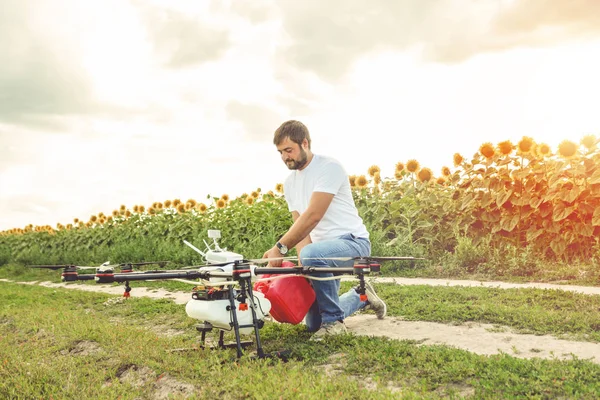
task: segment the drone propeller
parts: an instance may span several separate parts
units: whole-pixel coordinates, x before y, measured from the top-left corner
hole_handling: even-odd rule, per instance
[[[96,269],[100,267],[86,266],[79,266],[70,264],[68,265],[35,265],[27,266],[31,268],[46,269],[56,270],[70,268],[82,269],[80,270]]]
[[[118,264],[117,266],[138,266],[156,264],[160,266],[158,267],[163,267],[171,261],[153,261],[151,262],[142,262],[130,263],[130,262]]]
[[[208,267],[217,267],[224,266],[232,264],[240,265],[261,264],[265,264],[271,261],[280,260],[297,260],[297,257],[293,256],[287,257],[262,258],[258,259],[245,259],[215,263],[211,263],[203,265],[191,266],[181,268],[184,269],[194,269]]]
[[[312,258],[306,258],[308,259],[312,259],[342,261],[352,261],[350,260],[359,261],[369,261],[382,262],[386,261],[415,260],[425,260],[425,258],[410,257],[410,256],[406,257],[388,256],[357,256],[353,257],[324,257],[320,258],[316,257]]]
[[[56,265],[34,265],[28,266],[31,268],[56,270],[70,268],[75,268],[79,270],[97,270],[100,268],[126,267],[138,266],[152,264],[157,264],[161,267],[163,267],[170,262],[168,261],[158,261],[154,262],[144,262],[130,263],[110,264],[110,262],[106,262],[98,266],[80,266],[72,264]]]
[[[285,257],[275,257],[269,258],[253,259],[249,259],[241,260],[248,263],[261,264],[265,264],[270,262],[271,261],[275,261],[279,260],[283,261],[290,260],[297,260],[297,256],[289,256]]]

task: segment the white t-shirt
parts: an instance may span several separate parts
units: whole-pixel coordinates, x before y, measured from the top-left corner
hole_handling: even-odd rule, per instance
[[[312,161],[302,170],[293,170],[284,183],[284,194],[290,212],[296,211],[301,215],[308,207],[313,192],[322,192],[334,194],[332,201],[323,217],[310,234],[312,242],[334,239],[349,233],[357,237],[368,238],[369,234],[356,208],[352,194],[347,173],[338,161],[330,157],[313,154]]]

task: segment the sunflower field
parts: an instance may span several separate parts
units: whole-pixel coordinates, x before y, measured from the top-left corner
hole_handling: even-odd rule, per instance
[[[429,265],[450,265],[469,272],[492,268],[496,274],[533,275],[542,263],[569,263],[600,264],[600,154],[597,137],[588,134],[577,143],[565,139],[553,153],[551,147],[525,136],[518,142],[484,143],[471,158],[455,153],[452,167],[443,167],[438,175],[414,159],[397,163],[392,177],[381,177],[381,167],[374,165],[363,175],[353,175],[349,178],[357,206],[371,234],[374,255],[407,255],[427,257]],[[282,184],[277,184],[273,191],[262,193],[260,189],[233,199],[226,194],[219,197],[209,196],[205,202],[173,200],[129,207],[122,205],[108,214],[100,213],[53,227],[31,225],[0,232],[0,263],[42,264],[125,262],[168,260],[176,264],[189,265],[202,262],[199,255],[182,244],[185,239],[201,247],[208,229],[220,229],[222,233],[221,245],[249,257],[259,257],[285,232],[292,222],[282,194]]]

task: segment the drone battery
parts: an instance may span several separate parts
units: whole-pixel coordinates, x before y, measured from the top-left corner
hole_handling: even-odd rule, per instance
[[[263,293],[266,299],[271,302],[271,307],[270,314],[276,321],[284,323],[297,324],[302,322],[308,311],[316,298],[313,288],[307,280],[301,276],[292,276],[288,275],[280,278],[257,282],[254,286],[254,290]],[[262,278],[276,277],[280,275],[272,275],[264,274]]]

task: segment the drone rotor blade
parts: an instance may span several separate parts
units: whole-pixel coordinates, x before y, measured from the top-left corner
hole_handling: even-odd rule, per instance
[[[283,261],[290,260],[297,260],[297,257],[293,256],[289,256],[285,257],[274,257],[270,258],[252,259],[242,260],[249,263],[252,263],[259,264],[263,263],[267,263],[271,261],[275,261],[279,260]]]
[[[158,264],[159,266],[163,266],[169,263],[169,261],[155,261],[157,262],[151,261],[153,262],[143,262],[127,263],[123,263],[119,265],[122,266],[130,266],[128,265],[135,266],[140,266],[145,265]]]
[[[85,270],[96,270],[100,267],[88,266],[74,266],[78,269]]]
[[[27,267],[30,267],[28,268],[44,269],[48,269],[55,270],[62,269],[70,267],[73,267],[73,265],[32,265]]]
[[[359,256],[355,257],[327,257],[317,258],[319,257],[311,258],[306,259],[325,260],[343,261],[360,260],[378,261],[380,262],[385,261],[418,260],[425,260],[425,258],[419,258],[408,256],[363,256]]]
[[[375,256],[377,257],[365,257],[363,258],[375,261],[385,261],[404,260],[425,260],[425,258],[416,257],[408,256],[383,256],[379,257]],[[357,258],[360,259],[362,258]]]

